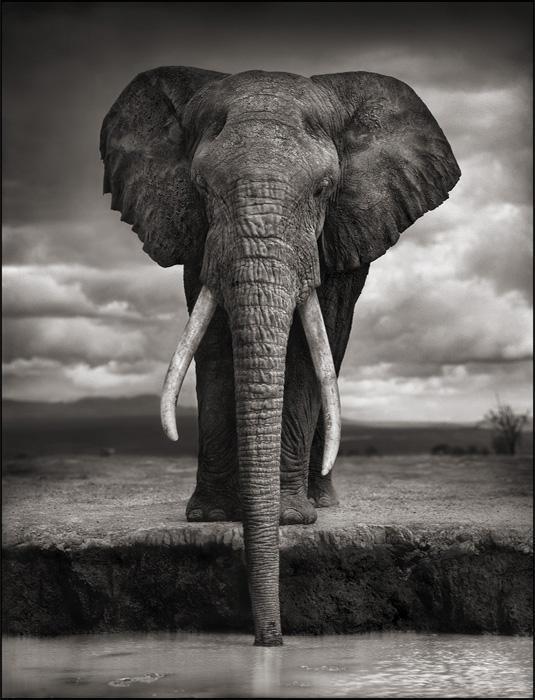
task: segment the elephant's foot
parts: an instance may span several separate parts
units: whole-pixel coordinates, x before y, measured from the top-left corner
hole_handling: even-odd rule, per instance
[[[241,521],[241,510],[239,500],[235,495],[226,493],[219,493],[207,492],[197,486],[186,507],[186,516],[188,521],[193,522]]]
[[[307,499],[304,493],[286,493],[281,490],[280,521],[280,525],[301,524],[310,524],[315,522],[317,518],[317,514],[315,509],[311,502]]]
[[[308,500],[318,508],[327,507],[338,505],[339,501],[337,494],[330,478],[320,478],[309,481],[308,492]]]

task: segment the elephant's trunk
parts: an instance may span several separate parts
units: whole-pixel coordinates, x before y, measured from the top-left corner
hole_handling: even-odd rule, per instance
[[[279,285],[260,285],[249,283],[241,286],[229,308],[233,342],[240,491],[243,515],[245,549],[255,632],[255,645],[273,646],[282,644],[279,598],[279,544],[281,427],[284,390],[285,363],[287,343],[295,302]]]
[[[255,645],[273,646],[282,644],[279,596],[279,544],[281,440],[286,356],[289,333],[298,300],[307,299],[298,307],[320,384],[327,429],[323,470],[328,471],[334,461],[339,442],[340,410],[334,366],[316,293],[310,284],[305,291],[282,242],[269,228],[262,239],[250,239],[234,248],[236,255],[221,277],[220,298],[227,310],[232,336],[235,385],[239,472],[245,548],[255,631]],[[191,316],[186,332],[177,349],[167,376],[162,399],[162,420],[167,434],[176,439],[174,408],[181,381],[214,311],[215,301],[207,287],[203,287]]]

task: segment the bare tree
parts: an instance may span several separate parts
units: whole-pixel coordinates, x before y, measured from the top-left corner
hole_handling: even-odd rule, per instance
[[[490,428],[494,433],[493,442],[494,451],[504,454],[514,455],[521,440],[522,430],[528,421],[529,415],[529,411],[525,413],[515,413],[511,406],[500,403],[498,398],[497,408],[488,411],[479,425],[482,427]]]

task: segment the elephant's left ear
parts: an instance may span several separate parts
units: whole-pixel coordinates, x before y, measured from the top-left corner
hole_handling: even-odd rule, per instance
[[[370,262],[382,255],[398,240],[400,234],[418,218],[444,201],[460,177],[460,170],[448,142],[439,126],[425,105],[410,87],[394,78],[367,72],[356,72],[316,76],[311,78],[325,95],[327,102],[332,108],[328,126],[338,150],[341,167],[341,177],[337,193],[327,213],[324,229],[323,244],[326,264],[339,270],[348,270]]]

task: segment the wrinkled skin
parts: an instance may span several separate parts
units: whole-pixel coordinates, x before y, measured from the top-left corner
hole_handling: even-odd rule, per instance
[[[236,426],[232,340],[226,312],[219,309],[195,356],[199,418],[199,463],[196,489],[187,506],[187,518],[192,521],[241,520],[237,458]],[[295,314],[290,332],[286,360],[280,466],[281,493],[280,498],[280,524],[309,524],[317,519],[316,507],[327,507],[339,503],[332,481],[332,473],[322,477],[323,434],[318,386],[300,320]],[[354,306],[363,287],[370,266],[366,265],[350,273],[329,272],[322,265],[322,283],[319,289],[319,297],[337,372],[340,368],[351,328]],[[188,305],[191,311],[201,287],[198,272],[186,266],[184,279]]]
[[[338,503],[330,476],[320,476],[324,436],[319,388],[298,309],[317,290],[336,374],[340,369],[351,327],[354,306],[363,288],[370,263],[385,252],[417,217],[440,204],[458,179],[459,170],[443,133],[418,97],[404,83],[371,73],[353,73],[307,78],[290,74],[252,71],[231,76],[188,68],[162,68],[138,76],[118,99],[103,124],[101,150],[106,167],[105,191],[112,191],[112,208],[118,209],[144,243],[144,248],[160,265],[184,264],[185,292],[190,313],[204,284],[216,298],[218,306],[195,355],[199,412],[199,464],[196,489],[187,506],[187,518],[193,521],[242,519],[257,645],[282,644],[278,591],[278,525],[313,522],[317,508]]]

